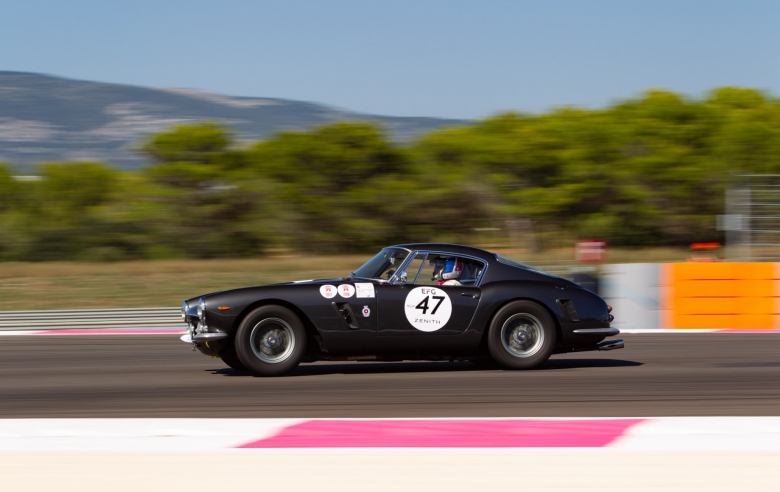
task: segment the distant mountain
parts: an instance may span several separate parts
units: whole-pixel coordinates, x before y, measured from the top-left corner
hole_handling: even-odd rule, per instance
[[[312,103],[269,98],[236,97],[188,89],[156,89],[133,86],[72,80],[38,74],[0,71],[0,161],[10,162],[28,171],[35,162],[69,160],[102,160],[127,169],[145,164],[143,157],[133,153],[132,148],[143,136],[160,131],[168,126],[210,120],[222,121],[234,130],[240,140],[257,140],[266,138],[279,130],[297,130],[334,121],[357,120],[381,122],[395,140],[408,140],[420,134],[443,126],[463,124],[468,121],[419,117],[390,117],[350,112]]]

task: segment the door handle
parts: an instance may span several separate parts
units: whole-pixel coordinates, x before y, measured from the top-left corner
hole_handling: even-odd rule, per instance
[[[479,299],[480,295],[481,294],[475,293],[461,293],[461,296],[470,297],[474,298],[475,299]]]

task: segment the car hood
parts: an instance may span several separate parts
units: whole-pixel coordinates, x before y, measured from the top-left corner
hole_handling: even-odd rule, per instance
[[[346,280],[342,276],[337,278],[323,279],[311,279],[261,285],[257,286],[243,287],[213,292],[193,297],[187,300],[190,305],[197,304],[198,300],[202,297],[207,300],[210,298],[228,294],[239,294],[245,292],[255,292],[274,289],[307,285],[321,285],[334,284],[346,282],[368,282],[372,280],[368,279],[354,279]]]

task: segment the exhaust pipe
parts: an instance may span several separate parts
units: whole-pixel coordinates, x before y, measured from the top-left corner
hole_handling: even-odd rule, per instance
[[[611,350],[620,349],[624,348],[624,342],[621,338],[620,340],[615,340],[611,341],[603,342],[597,345],[599,351],[606,351]]]

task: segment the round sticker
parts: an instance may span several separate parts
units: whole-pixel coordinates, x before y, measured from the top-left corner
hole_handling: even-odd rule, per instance
[[[450,298],[444,290],[434,287],[418,287],[410,291],[405,300],[405,314],[409,323],[417,329],[426,332],[431,332],[436,331],[444,327],[449,320],[452,312],[452,304]]]
[[[352,297],[355,293],[355,287],[349,284],[343,284],[338,286],[338,293],[343,297],[347,298]]]
[[[331,299],[337,295],[337,290],[335,286],[331,285],[322,285],[320,288],[320,292],[323,297],[327,299]]]

